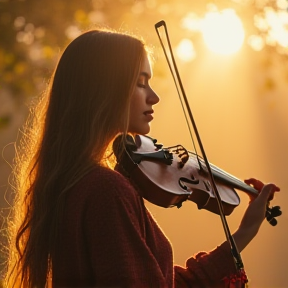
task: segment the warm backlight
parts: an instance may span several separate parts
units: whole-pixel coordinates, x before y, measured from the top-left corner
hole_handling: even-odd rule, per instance
[[[244,31],[243,26],[241,21],[233,9],[226,9],[220,12],[216,11],[207,13],[202,21],[201,29],[203,36],[205,42],[209,49],[214,52],[218,54],[227,55],[235,53],[240,49],[243,43],[245,34]]]

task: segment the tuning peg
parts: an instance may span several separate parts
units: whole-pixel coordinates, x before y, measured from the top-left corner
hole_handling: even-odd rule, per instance
[[[277,221],[272,215],[270,212],[271,208],[269,208],[269,211],[267,208],[266,214],[266,218],[269,223],[273,226],[276,226],[277,225]]]
[[[272,226],[276,226],[277,224],[277,220],[274,218],[273,218],[270,220],[267,219],[267,220]]]
[[[282,215],[282,211],[280,210],[280,206],[275,206],[270,209],[270,214],[271,212],[272,217],[277,217],[281,215]]]

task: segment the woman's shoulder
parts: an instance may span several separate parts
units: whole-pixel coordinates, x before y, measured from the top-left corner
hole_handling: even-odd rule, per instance
[[[116,171],[103,167],[96,167],[80,179],[69,192],[66,199],[67,213],[71,212],[74,216],[77,215],[82,219],[99,219],[104,216],[107,217],[107,213],[111,213],[113,215],[119,214],[124,215],[129,215],[129,219],[135,217],[140,218],[145,209],[142,197],[138,193],[124,176]]]
[[[116,171],[106,167],[98,165],[96,165],[85,175],[84,175],[80,182],[92,182],[90,183],[100,182],[115,181],[123,183],[127,183],[127,181],[125,177],[121,174]]]
[[[95,166],[92,170],[82,177],[75,185],[72,189],[72,194],[77,194],[81,194],[81,197],[92,200],[102,200],[116,198],[120,198],[124,200],[126,198],[137,198],[140,196],[138,194],[130,183],[123,175],[118,172],[108,168],[101,166]]]

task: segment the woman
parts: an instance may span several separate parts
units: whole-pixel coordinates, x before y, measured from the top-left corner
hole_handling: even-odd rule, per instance
[[[147,134],[151,130],[149,125],[153,118],[153,106],[159,102],[159,98],[148,84],[152,74],[149,59],[149,53],[143,41],[133,36],[106,30],[95,30],[84,33],[69,44],[61,57],[46,93],[34,111],[32,121],[25,131],[15,173],[16,177],[15,226],[15,237],[11,229],[10,263],[7,278],[7,287],[41,288],[45,286],[47,277],[52,280],[52,288],[85,287],[203,287],[224,286],[223,279],[235,271],[228,243],[225,242],[209,253],[202,252],[188,259],[186,267],[173,267],[172,250],[169,242],[144,206],[143,200],[129,181],[121,174],[113,170],[115,162],[111,149],[113,141],[119,133],[130,134]],[[266,203],[279,188],[272,184],[265,185],[253,178],[246,181],[262,192],[256,199],[252,200],[234,237],[240,252],[257,233],[264,218]]]

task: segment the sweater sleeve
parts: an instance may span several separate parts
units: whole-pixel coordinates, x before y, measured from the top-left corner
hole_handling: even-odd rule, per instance
[[[186,267],[174,266],[175,282],[175,288],[194,287],[218,287],[226,287],[225,283],[224,278],[235,273],[235,266],[234,262],[229,246],[225,243],[209,252],[200,252],[190,258],[186,262]]]
[[[138,196],[130,185],[120,177],[114,176],[108,181],[101,180],[97,182],[97,193],[91,193],[86,205],[86,209],[84,223],[85,238],[87,242],[88,252],[91,263],[93,279],[92,282],[98,287],[135,287],[139,288],[143,287],[166,287],[165,282],[165,278],[154,255],[148,246],[145,239],[145,227],[142,213],[143,208]],[[95,184],[91,183],[95,190]]]

